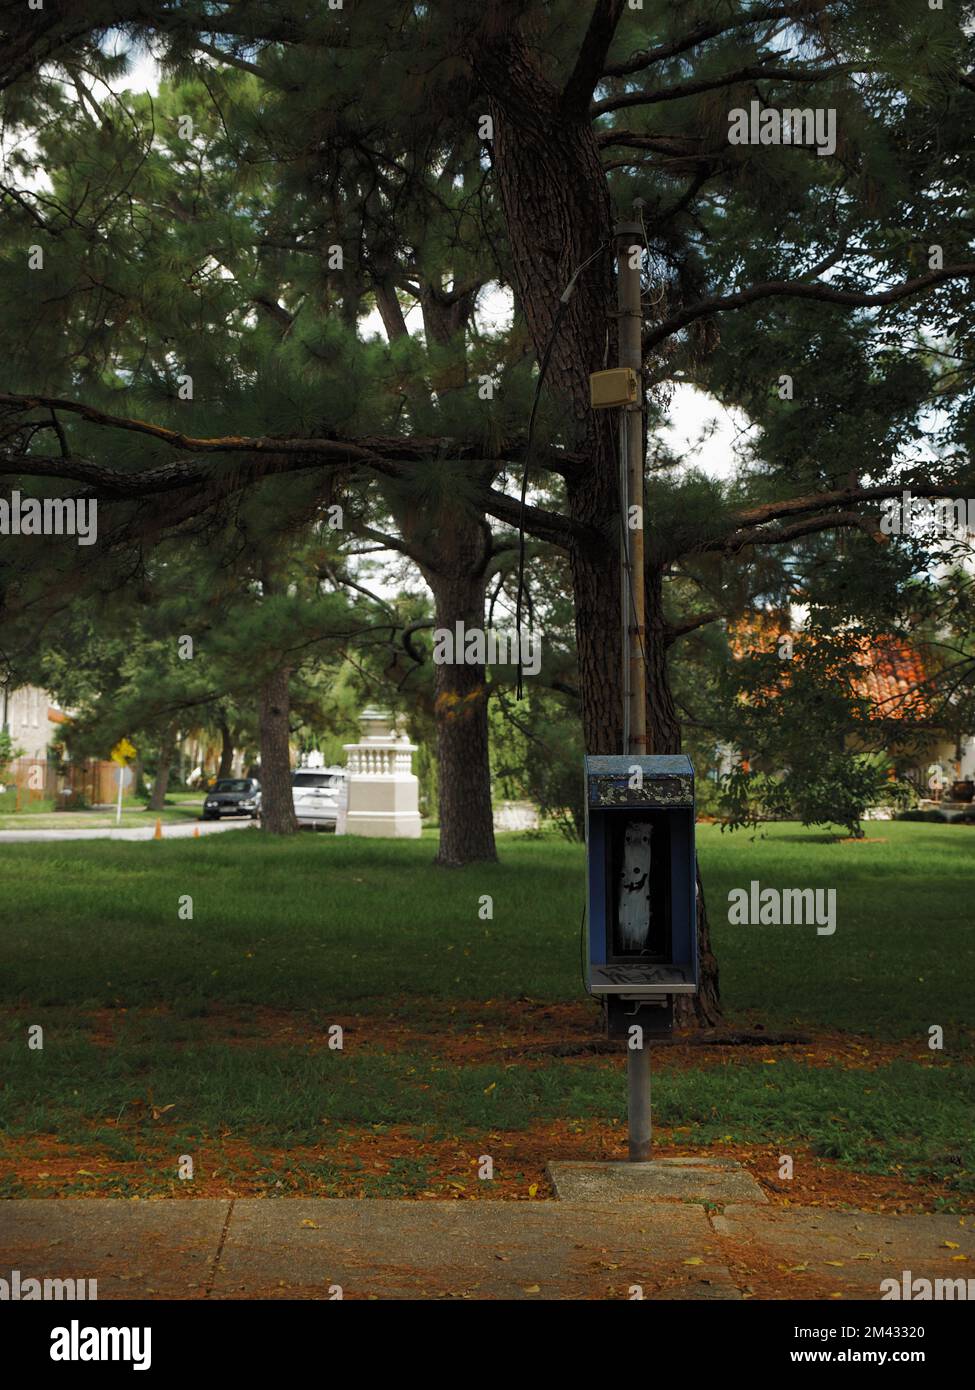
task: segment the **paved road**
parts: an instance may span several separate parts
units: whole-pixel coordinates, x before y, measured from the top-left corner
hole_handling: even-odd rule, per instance
[[[0,843],[14,843],[102,839],[125,840],[148,840],[154,837],[155,823],[135,828],[116,828],[112,827],[71,829],[7,830],[0,831]],[[197,822],[193,821],[162,824],[163,838],[179,838],[192,837],[197,828],[201,836],[237,829],[254,828],[254,822],[242,819],[210,822]]]
[[[831,1298],[879,1300],[883,1278],[964,1279],[975,1253],[975,1234],[948,1215],[886,1215],[745,1203],[729,1204],[719,1214],[698,1203],[663,1201],[576,1202],[444,1201],[369,1199],[163,1199],[138,1201],[114,1199],[9,1199],[0,1204],[0,1271],[26,1278],[96,1278],[98,1298],[302,1299],[607,1300],[652,1299]]]

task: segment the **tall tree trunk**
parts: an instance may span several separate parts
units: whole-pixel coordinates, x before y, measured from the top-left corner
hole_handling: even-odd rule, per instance
[[[447,867],[496,859],[490,781],[486,675],[484,665],[464,663],[462,650],[455,652],[456,661],[435,666],[435,705],[439,800],[440,840],[436,862]],[[440,580],[434,584],[437,627],[454,631],[456,622],[463,622],[465,631],[483,627],[484,587],[458,580]]]
[[[262,810],[262,828],[271,834],[284,835],[296,833],[298,826],[294,811],[291,775],[289,737],[289,693],[290,667],[283,665],[274,670],[263,683],[260,693],[260,730]]]
[[[465,661],[464,643],[454,643],[453,661],[435,664],[435,711],[437,740],[440,840],[436,864],[453,867],[472,862],[496,860],[490,778],[486,672],[484,664]],[[432,545],[437,558],[437,571],[424,569],[424,576],[434,596],[436,627],[455,634],[460,623],[464,632],[484,633],[485,565],[490,546],[490,533],[481,517],[452,509],[442,520]]]
[[[156,774],[148,807],[152,811],[163,811],[165,804],[165,799],[176,751],[177,725],[169,725],[163,732],[158,753]]]
[[[485,667],[464,663],[463,643],[452,664],[436,664],[434,713],[436,723],[440,837],[436,864],[449,867],[496,859],[491,792]],[[403,536],[435,599],[436,626],[456,633],[456,625],[483,632],[485,600],[485,567],[490,557],[492,537],[483,514],[467,509],[462,501],[429,516],[425,509],[393,495],[389,500]],[[467,379],[465,336],[475,297],[474,291],[454,298],[432,284],[426,284],[420,301],[427,342],[447,349],[456,347],[456,360],[440,376],[442,390],[462,389]],[[391,280],[380,277],[375,287],[377,304],[390,342],[410,336]],[[455,282],[460,270],[455,262],[452,273]]]
[[[233,762],[234,748],[232,732],[225,717],[221,716],[219,724],[221,736],[221,754],[218,772],[218,778],[226,778],[231,775]]]
[[[602,753],[621,751],[622,707],[619,541],[623,518],[616,445],[608,412],[593,412],[589,398],[589,374],[616,362],[616,310],[612,239],[613,208],[588,111],[573,119],[565,114],[559,93],[538,68],[515,23],[498,24],[498,6],[487,5],[483,30],[473,35],[468,50],[475,76],[485,93],[494,128],[492,163],[498,183],[517,280],[517,291],[539,360],[550,342],[560,297],[574,272],[599,250],[594,262],[581,273],[553,342],[550,370],[550,387],[564,402],[574,429],[573,445],[588,455],[589,467],[566,480],[570,517],[603,534],[606,544],[596,546],[574,539],[570,550],[575,606],[584,737],[588,751]],[[648,576],[648,753],[666,753],[680,750],[680,734],[667,673],[661,574],[653,570]],[[686,1022],[691,1011],[702,1022],[713,1023],[719,1015],[717,975],[698,872],[698,933],[702,988],[691,1004],[678,1004],[677,1014]]]
[[[580,274],[553,341],[548,386],[566,405],[570,443],[589,456],[592,465],[566,483],[572,518],[604,536],[598,545],[573,540],[570,548],[584,733],[587,747],[594,752],[618,752],[622,734],[621,645],[618,554],[621,519],[616,442],[608,412],[594,412],[590,406],[589,374],[616,362],[615,280],[613,275],[612,206],[590,120],[567,120],[560,108],[559,94],[533,63],[528,49],[514,28],[475,36],[470,51],[472,66],[486,91],[494,128],[492,159],[504,210],[520,302],[539,360],[552,338],[560,298],[575,271],[598,251],[592,263]]]

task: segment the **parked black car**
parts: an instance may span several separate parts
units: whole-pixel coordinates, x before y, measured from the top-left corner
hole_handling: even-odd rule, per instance
[[[214,787],[207,793],[202,814],[202,820],[218,819],[226,815],[243,815],[255,819],[260,816],[261,806],[261,791],[259,782],[252,778],[231,778],[218,780]]]

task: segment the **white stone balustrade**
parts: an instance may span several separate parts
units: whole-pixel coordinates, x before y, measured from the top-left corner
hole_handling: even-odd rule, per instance
[[[338,828],[340,833],[379,837],[418,838],[422,832],[418,806],[418,780],[412,772],[412,756],[416,749],[409,741],[405,733],[397,733],[389,715],[383,711],[368,708],[359,719],[364,735],[359,743],[346,745],[348,778],[347,783],[347,809],[340,816]]]
[[[386,745],[346,745],[347,756],[347,768],[350,774],[362,776],[374,776],[409,775],[412,771],[412,755],[417,746],[398,743]]]

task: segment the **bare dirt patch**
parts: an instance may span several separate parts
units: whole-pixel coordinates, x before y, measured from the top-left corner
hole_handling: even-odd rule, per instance
[[[321,1010],[314,1013],[257,1006],[210,1006],[205,1014],[186,1019],[167,1006],[130,1010],[122,1008],[77,1011],[76,1022],[95,1045],[109,1047],[116,1043],[121,1033],[166,1023],[174,1031],[166,1046],[221,1044],[236,1047],[298,1047],[312,1050],[329,1048],[329,1026],[341,1024],[345,1052],[428,1053],[451,1065],[483,1065],[515,1061],[522,1065],[543,1065],[552,1059],[585,1061],[598,1056],[621,1056],[623,1044],[605,1039],[598,1008],[590,1001],[551,1004],[529,999],[472,1001],[450,1004],[438,999],[409,1000],[400,1016],[382,1011]],[[734,1060],[771,1061],[792,1058],[810,1065],[870,1070],[900,1059],[928,1066],[945,1064],[916,1039],[881,1040],[865,1035],[794,1030],[774,1032],[746,1020],[704,1032],[676,1032],[670,1041],[653,1043],[654,1065],[665,1070],[728,1064]],[[34,1010],[42,1023],[44,1010]]]

